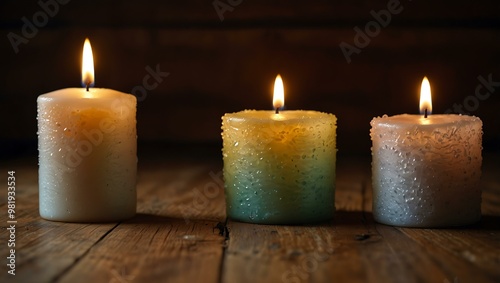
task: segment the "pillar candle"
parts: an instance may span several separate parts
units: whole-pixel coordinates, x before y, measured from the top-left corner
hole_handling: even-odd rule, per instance
[[[39,207],[41,217],[48,220],[74,222],[102,222],[123,220],[135,216],[136,206],[136,170],[137,166],[136,145],[136,98],[132,95],[109,89],[88,88],[94,80],[92,76],[85,81],[87,88],[72,88],[63,89],[40,95],[37,100],[38,108],[39,189]]]
[[[223,155],[226,201],[228,218],[245,222],[271,224],[300,224],[324,221],[332,218],[334,209],[336,146],[336,119],[335,115],[313,111],[266,111],[246,110],[241,112],[225,114],[222,118]],[[276,99],[276,85],[275,88],[275,106],[278,110],[284,103],[284,97]],[[278,86],[281,78],[277,82]]]
[[[373,212],[376,221],[390,225],[414,227],[437,227],[456,226],[469,224],[479,221],[481,214],[480,208],[481,200],[480,178],[482,157],[481,158],[482,122],[478,117],[460,115],[412,115],[404,114],[390,117],[386,116],[374,118],[371,122],[372,158]],[[429,101],[427,112],[430,114],[431,106]],[[428,90],[430,98],[430,84]]]

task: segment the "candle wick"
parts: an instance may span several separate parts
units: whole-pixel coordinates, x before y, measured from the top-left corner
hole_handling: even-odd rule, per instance
[[[279,108],[278,106],[275,110],[275,114],[279,114]]]
[[[427,118],[428,114],[428,111],[426,107],[424,110],[424,118]]]
[[[86,87],[86,91],[89,92],[89,88],[91,83],[91,79],[90,78],[86,78],[85,83]]]

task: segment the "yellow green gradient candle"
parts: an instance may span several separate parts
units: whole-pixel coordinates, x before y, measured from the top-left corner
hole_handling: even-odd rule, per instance
[[[336,149],[336,119],[335,115],[313,111],[266,111],[246,110],[241,112],[226,114],[222,117],[223,157],[227,215],[232,219],[245,222],[268,224],[301,224],[325,221],[333,217],[334,208]],[[274,102],[277,109],[283,105],[284,98]]]

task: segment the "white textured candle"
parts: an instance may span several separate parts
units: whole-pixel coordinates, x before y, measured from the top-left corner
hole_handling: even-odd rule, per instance
[[[426,118],[420,115],[403,115],[374,118],[371,122],[372,156],[373,214],[376,221],[390,225],[416,227],[435,227],[466,225],[479,221],[481,214],[480,208],[481,198],[480,180],[482,157],[481,158],[482,122],[478,117],[457,115],[432,115]]]
[[[47,220],[75,222],[92,222],[115,221],[129,218],[135,215],[136,207],[136,170],[137,166],[136,145],[136,98],[131,95],[108,89],[91,89],[87,92],[84,88],[68,88],[45,94],[38,97],[39,194],[40,198],[40,215]]]

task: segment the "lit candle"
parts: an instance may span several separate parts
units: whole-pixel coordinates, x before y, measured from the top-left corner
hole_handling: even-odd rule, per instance
[[[336,117],[330,114],[313,111],[279,111],[284,105],[284,90],[281,78],[279,74],[275,81],[274,100],[275,111],[263,111],[249,110],[223,115],[222,120],[223,154],[227,217],[244,222],[274,224],[295,224],[325,221],[332,218],[334,210],[336,147]]]
[[[375,220],[384,224],[413,227],[440,227],[466,225],[477,222],[481,215],[480,206],[481,200],[480,179],[482,158],[481,154],[482,130],[482,122],[478,117],[458,115],[431,115],[432,109],[430,85],[426,77],[422,83],[420,104],[422,115],[410,115],[406,114],[389,117],[385,116],[376,118],[371,121],[372,157],[373,213]]]
[[[136,145],[136,100],[134,96],[113,90],[90,88],[94,82],[93,59],[89,39],[85,40],[82,67],[82,81],[85,88],[67,88],[40,95],[37,100],[38,110],[39,187],[39,207],[41,217],[48,220],[72,222],[99,222],[123,220],[134,216],[136,211],[136,170],[137,166]]]

